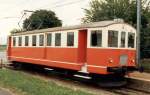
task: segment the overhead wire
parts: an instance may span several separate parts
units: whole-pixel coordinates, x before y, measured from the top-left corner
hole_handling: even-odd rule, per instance
[[[59,1],[61,0],[57,0],[57,1],[52,3],[51,5],[55,5],[59,3],[63,3]],[[41,7],[35,8],[38,9],[43,8],[47,6],[49,6],[49,4],[45,4],[47,5],[42,5]]]
[[[13,17],[14,16],[10,17],[4,17],[0,18],[0,20],[8,19],[12,19],[21,18],[16,16],[15,18],[15,16]]]
[[[56,4],[53,6],[49,8],[54,8],[66,6],[78,3],[85,1],[86,0],[78,0],[74,1],[61,4],[57,4],[55,1]],[[42,8],[47,7],[45,6],[41,7],[39,8]]]
[[[51,4],[55,5],[49,8],[56,8],[66,6],[71,5],[85,1],[86,0],[78,0],[70,2],[63,3],[59,1],[61,0],[57,0],[57,1]],[[20,17],[22,18],[18,17],[6,17],[0,18],[0,20],[3,19],[11,19],[20,18],[19,23],[18,21],[18,25],[21,29],[20,23],[21,21],[27,13],[25,11],[22,16]],[[36,9],[38,9],[46,7],[48,5],[43,6]],[[59,4],[59,2],[60,2],[60,3]],[[62,3],[62,4],[61,5],[61,3]]]
[[[66,6],[78,3],[85,1],[85,0],[80,1],[82,0],[80,0],[69,2],[61,4],[57,4],[58,3],[59,1],[59,0],[55,2],[52,4],[56,3],[56,4],[56,5],[50,8],[54,8]],[[43,22],[41,22],[41,23],[37,29],[39,29],[41,26]],[[30,22],[27,28],[28,29],[30,27],[31,23]],[[33,11],[32,11],[30,12],[35,12]],[[40,8],[42,8],[41,6]],[[44,5],[44,7],[45,7],[45,6]],[[21,17],[21,19],[22,19],[22,18]]]

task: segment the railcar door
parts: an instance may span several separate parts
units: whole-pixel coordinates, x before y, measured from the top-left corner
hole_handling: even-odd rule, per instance
[[[12,37],[9,36],[7,42],[8,40],[7,44],[8,42],[7,49],[7,55],[9,60],[10,60],[9,56],[11,56],[11,49],[12,47],[11,46],[12,42],[11,44],[12,40]]]
[[[86,58],[87,46],[87,30],[79,30],[79,34],[78,45],[78,62],[83,64],[83,66],[86,62]]]

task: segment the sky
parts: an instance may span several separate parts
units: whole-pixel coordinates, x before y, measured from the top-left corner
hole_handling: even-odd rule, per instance
[[[84,12],[83,8],[88,8],[90,0],[0,0],[0,44],[6,44],[7,42],[7,36],[11,33],[9,32],[15,28],[20,28],[18,24],[18,22],[20,22],[20,26],[22,26],[22,22],[23,20],[31,15],[31,13],[26,13],[28,14],[24,16],[22,20],[21,19],[22,15],[23,15],[23,10],[29,10],[36,11],[34,10],[44,9],[51,10],[55,12],[57,17],[62,20],[63,24],[63,26],[66,26],[80,24],[81,22],[81,18],[85,17],[84,16]],[[21,22],[19,21],[21,20]]]

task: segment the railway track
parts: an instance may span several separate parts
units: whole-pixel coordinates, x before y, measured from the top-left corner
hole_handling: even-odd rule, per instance
[[[113,89],[109,90],[111,89],[107,90],[109,89],[106,90],[120,95],[150,95],[150,92],[149,91],[145,91],[137,89],[125,87],[121,87],[123,88]]]
[[[144,89],[140,87],[134,86],[132,86],[132,83],[128,83],[130,84],[120,88],[104,88],[100,87],[96,84],[94,84],[91,80],[87,79],[82,79],[82,78],[66,76],[66,75],[51,71],[43,70],[33,70],[25,68],[24,68],[20,70],[19,71],[34,75],[46,80],[50,80],[55,82],[59,84],[57,85],[65,86],[63,85],[71,87],[74,85],[75,87],[72,88],[77,89],[82,89],[89,92],[90,93],[97,94],[95,95],[100,95],[101,92],[103,92],[108,95],[150,95],[150,90]],[[8,66],[6,68],[13,70],[15,70],[12,67]]]

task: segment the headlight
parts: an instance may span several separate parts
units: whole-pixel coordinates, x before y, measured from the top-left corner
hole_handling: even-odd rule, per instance
[[[135,61],[136,60],[132,59],[132,63],[135,63]]]
[[[113,63],[113,59],[111,58],[109,58],[109,63]]]

